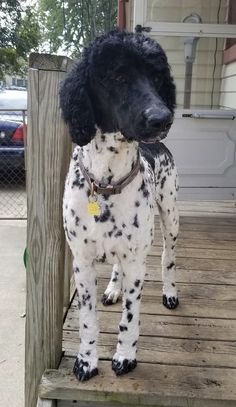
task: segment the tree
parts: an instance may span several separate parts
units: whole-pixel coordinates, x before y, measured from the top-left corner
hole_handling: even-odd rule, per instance
[[[64,52],[73,57],[79,56],[83,47],[93,40],[95,36],[106,31],[110,30],[116,26],[117,6],[117,0],[39,0],[39,5],[40,25],[43,32],[44,50],[50,53]]]
[[[25,6],[24,1],[12,0],[4,1],[0,0],[0,16],[1,20],[0,33],[0,79],[4,78],[6,74],[17,74],[24,75],[26,69],[28,53],[32,50],[36,50],[40,41],[41,36],[37,17],[30,6]]]

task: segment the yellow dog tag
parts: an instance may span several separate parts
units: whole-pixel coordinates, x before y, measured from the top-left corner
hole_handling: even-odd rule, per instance
[[[99,216],[101,212],[101,209],[99,204],[96,200],[95,202],[88,202],[87,207],[87,211],[89,215],[94,216]]]

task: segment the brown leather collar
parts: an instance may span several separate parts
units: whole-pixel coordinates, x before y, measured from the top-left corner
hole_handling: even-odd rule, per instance
[[[88,173],[85,168],[82,159],[82,153],[80,150],[79,157],[79,166],[84,177],[88,183],[90,187],[92,197],[94,193],[104,195],[109,195],[107,196],[113,195],[120,194],[125,187],[133,180],[138,173],[140,169],[140,158],[139,154],[136,162],[133,168],[129,174],[118,181],[112,184],[109,184],[105,185],[100,182],[97,181],[92,174]]]

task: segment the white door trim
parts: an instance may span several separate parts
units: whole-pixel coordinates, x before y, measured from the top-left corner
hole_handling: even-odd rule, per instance
[[[230,38],[236,38],[236,25],[230,24],[201,24],[185,23],[181,22],[177,23],[161,22],[147,21],[147,0],[134,0],[134,27],[138,24],[146,26],[151,27],[152,31],[152,34],[156,34],[166,36],[182,36],[207,37]]]

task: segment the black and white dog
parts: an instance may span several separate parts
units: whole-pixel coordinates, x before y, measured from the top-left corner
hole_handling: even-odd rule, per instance
[[[175,88],[165,53],[155,41],[140,34],[121,32],[116,30],[96,39],[84,52],[82,58],[68,75],[62,85],[60,92],[60,103],[64,119],[68,125],[73,142],[77,144],[75,148],[66,182],[63,207],[64,215],[64,226],[67,240],[74,256],[74,271],[79,298],[80,320],[80,347],[74,368],[74,373],[79,380],[86,380],[98,373],[97,365],[98,361],[96,346],[98,334],[98,326],[96,312],[96,275],[94,265],[95,260],[106,261],[113,265],[112,275],[102,300],[105,306],[117,302],[122,291],[123,299],[123,311],[119,329],[117,349],[112,362],[112,368],[118,376],[128,372],[136,366],[136,346],[139,335],[139,311],[146,266],[146,256],[153,241],[154,225],[154,204],[158,205],[160,216],[164,248],[162,257],[163,303],[167,308],[175,308],[178,304],[177,292],[175,284],[175,248],[179,223],[176,205],[176,194],[178,184],[176,168],[171,154],[161,141],[166,135],[172,123],[175,103]]]

